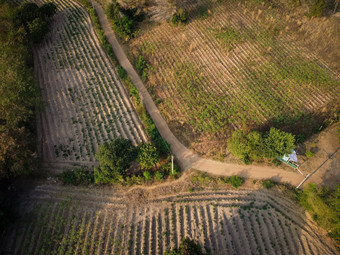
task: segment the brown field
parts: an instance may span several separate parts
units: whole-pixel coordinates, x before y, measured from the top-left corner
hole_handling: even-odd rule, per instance
[[[0,239],[0,252],[14,254],[162,254],[172,247],[176,247],[184,237],[189,237],[198,241],[206,249],[215,254],[335,254],[338,253],[333,242],[309,218],[302,209],[284,194],[283,187],[272,190],[263,190],[251,182],[236,190],[225,184],[204,189],[182,177],[180,180],[153,187],[132,188],[128,190],[109,188],[67,187],[56,184],[42,184],[34,188],[29,194],[25,194],[21,203],[21,219],[5,231]],[[189,187],[193,187],[194,192],[189,192]]]
[[[103,50],[93,29],[90,17],[84,8],[72,1],[56,1],[58,11],[51,21],[51,31],[43,44],[35,49],[36,74],[46,103],[46,108],[38,117],[39,152],[45,167],[61,169],[65,165],[78,164],[91,166],[95,163],[94,155],[99,145],[105,141],[120,136],[129,139],[136,145],[148,139],[139,119],[135,112],[129,97],[119,78],[113,65]]]
[[[233,130],[241,128],[248,130],[266,128],[273,125],[296,134],[302,133],[307,134],[320,127],[322,120],[328,116],[330,111],[334,110],[340,88],[339,73],[331,70],[328,65],[311,51],[301,45],[289,32],[289,27],[285,27],[285,22],[276,17],[271,4],[256,4],[252,2],[244,5],[234,1],[212,1],[208,0],[194,1],[187,0],[179,4],[189,12],[189,20],[186,25],[174,26],[170,23],[150,24],[143,29],[143,25],[136,38],[130,41],[129,46],[132,50],[134,59],[141,55],[149,62],[147,87],[157,102],[163,116],[176,135],[185,144],[202,154],[206,154],[211,150],[216,152],[226,147],[226,139]]]

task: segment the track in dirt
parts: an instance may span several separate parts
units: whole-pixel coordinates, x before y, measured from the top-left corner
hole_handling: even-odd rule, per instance
[[[58,11],[51,21],[51,31],[42,45],[36,48],[34,52],[37,76],[47,105],[45,111],[41,113],[38,119],[38,133],[40,145],[39,151],[44,162],[47,167],[60,167],[69,164],[78,163],[82,165],[93,165],[95,152],[101,143],[119,136],[129,139],[136,145],[147,140],[146,134],[127,94],[117,74],[113,65],[103,50],[94,32],[90,18],[85,9],[72,1],[66,0],[57,0]]]
[[[336,254],[336,250],[325,235],[311,221],[306,220],[302,210],[290,200],[274,192],[248,189],[230,190],[222,189],[191,193],[184,192],[166,195],[168,192],[149,191],[138,189],[125,193],[106,188],[96,189],[65,187],[54,185],[40,185],[21,203],[23,216],[16,224],[12,226],[1,236],[0,247],[1,251],[16,254],[154,254],[162,254],[172,247],[178,246],[182,238],[189,237],[199,241],[201,245],[214,254]]]

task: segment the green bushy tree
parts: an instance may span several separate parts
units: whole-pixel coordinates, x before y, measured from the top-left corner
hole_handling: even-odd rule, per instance
[[[46,3],[42,5],[39,9],[40,14],[44,16],[45,17],[51,17],[56,13],[57,9],[57,7],[55,3],[51,2],[47,3]]]
[[[265,156],[265,157],[270,158],[278,156],[282,156],[282,155],[291,153],[295,146],[295,136],[289,133],[280,130],[275,128],[271,128],[269,132],[265,135],[263,152]]]
[[[28,24],[29,36],[34,43],[40,43],[48,32],[49,31],[47,23],[41,18],[37,18],[30,22]]]
[[[130,166],[131,162],[135,160],[137,156],[137,150],[130,140],[129,140],[120,137],[114,140],[103,144],[99,147],[97,152],[95,156],[99,163],[99,167],[96,167],[94,172],[95,178],[95,183],[107,183],[119,180],[125,177],[125,170]]]
[[[199,243],[189,238],[184,238],[181,242],[179,247],[166,252],[165,251],[165,255],[203,255],[208,254],[203,252],[201,247]]]
[[[156,165],[159,161],[160,160],[159,155],[157,151],[157,148],[154,146],[149,142],[150,143],[143,143],[139,148],[139,150],[137,160],[139,163],[142,169],[146,169],[144,170],[150,169]]]

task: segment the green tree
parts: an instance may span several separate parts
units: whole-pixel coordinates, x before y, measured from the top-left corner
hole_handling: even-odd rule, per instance
[[[40,14],[39,8],[37,4],[33,3],[25,2],[26,3],[22,3],[16,11],[16,13],[14,19],[18,26],[22,25],[26,25],[30,22],[31,22],[37,18],[39,18]]]
[[[157,148],[154,146],[149,142],[150,143],[144,143],[139,147],[139,151],[137,159],[142,169],[150,169],[156,165],[159,161],[160,160],[159,155],[157,151]]]
[[[228,145],[227,144],[228,149],[232,152],[234,156],[241,158],[239,159],[244,159],[248,157],[250,153],[250,147],[249,147],[245,132],[242,130],[235,130],[237,131],[233,132],[232,137],[227,141]]]
[[[294,135],[291,134],[280,130],[275,128],[271,128],[269,132],[265,135],[263,152],[266,158],[272,158],[278,156],[282,156],[282,155],[291,153],[295,146],[295,139]]]
[[[39,9],[40,14],[44,16],[45,17],[51,17],[56,13],[57,9],[57,7],[55,3],[51,2],[47,3],[46,3],[42,5]]]
[[[29,35],[31,39],[34,43],[39,43],[43,40],[45,36],[48,32],[49,31],[47,23],[41,18],[37,18],[30,22],[28,23]]]
[[[201,247],[199,243],[189,238],[184,238],[180,244],[179,248],[175,248],[169,251],[165,252],[165,255],[204,255],[208,253],[203,252]]]
[[[120,137],[114,140],[103,144],[99,147],[97,152],[95,156],[99,163],[99,167],[96,167],[94,172],[95,178],[95,183],[109,183],[115,181],[120,180],[125,177],[125,170],[130,166],[131,162],[135,160],[137,155],[137,149],[133,145],[131,141]]]

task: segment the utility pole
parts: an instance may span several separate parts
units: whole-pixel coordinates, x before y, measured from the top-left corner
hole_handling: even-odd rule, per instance
[[[171,155],[171,159],[172,169],[172,176],[173,174],[173,166],[174,168],[173,161],[173,157],[174,159],[173,155]]]

